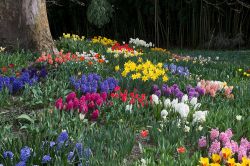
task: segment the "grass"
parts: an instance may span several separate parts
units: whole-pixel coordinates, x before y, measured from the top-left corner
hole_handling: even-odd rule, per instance
[[[201,155],[206,153],[200,151],[197,147],[197,140],[203,135],[208,135],[211,128],[218,128],[222,131],[231,128],[234,132],[234,139],[238,141],[243,137],[250,138],[250,121],[249,117],[250,109],[249,105],[250,101],[250,82],[249,78],[243,77],[236,71],[240,68],[249,68],[250,60],[250,51],[216,51],[194,50],[173,50],[173,52],[183,55],[210,57],[214,61],[203,64],[182,61],[174,63],[180,65],[187,66],[192,74],[189,79],[169,74],[170,79],[167,85],[179,84],[182,89],[189,84],[195,86],[197,82],[195,78],[199,76],[203,79],[226,81],[230,86],[234,86],[234,99],[226,99],[222,94],[214,98],[210,96],[204,96],[198,100],[202,105],[200,110],[208,110],[209,113],[201,131],[197,130],[198,126],[191,126],[189,133],[183,130],[185,123],[178,127],[177,122],[174,118],[169,117],[167,121],[157,120],[155,116],[156,108],[151,106],[147,108],[133,108],[136,110],[131,113],[125,111],[126,104],[114,100],[113,106],[103,108],[100,119],[96,122],[89,121],[80,119],[78,113],[61,112],[54,109],[54,102],[60,97],[64,97],[75,88],[70,85],[69,77],[73,75],[92,73],[96,73],[105,78],[113,76],[119,79],[122,90],[126,89],[131,92],[135,88],[141,93],[146,93],[149,97],[151,86],[155,83],[161,85],[162,81],[149,82],[145,83],[127,78],[123,78],[119,72],[114,71],[114,67],[119,64],[121,69],[123,65],[128,59],[121,57],[117,59],[111,57],[112,55],[106,53],[106,47],[101,45],[88,43],[87,48],[96,50],[101,54],[105,54],[110,63],[90,67],[86,64],[70,64],[70,63],[53,68],[48,67],[49,72],[47,78],[32,86],[27,87],[16,95],[12,95],[7,92],[0,92],[0,116],[1,134],[0,153],[7,149],[15,152],[15,156],[19,155],[19,149],[25,145],[32,147],[39,155],[31,160],[29,164],[39,164],[41,157],[47,153],[53,154],[49,148],[46,152],[39,150],[42,140],[56,140],[58,134],[63,130],[67,130],[69,134],[75,142],[79,141],[83,142],[85,147],[91,147],[93,155],[90,161],[90,165],[142,165],[141,157],[150,165],[192,165],[197,165]],[[35,57],[31,54],[27,53],[0,53],[0,66],[6,66],[11,63],[15,64],[15,70],[19,70],[35,61]],[[145,48],[146,55],[142,56],[143,60],[149,59],[153,62],[171,63],[169,54],[153,52]],[[67,158],[66,154],[61,154],[59,158],[54,159],[53,162],[63,163],[67,163]],[[140,136],[140,130],[149,130],[150,136],[144,140]],[[188,151],[184,154],[177,154],[176,149],[181,146],[185,146]],[[20,115],[25,113],[29,116],[25,118],[16,118]],[[0,156],[0,163],[10,163]],[[241,121],[236,120],[237,114],[243,117]],[[62,48],[66,47],[63,42],[59,44]],[[16,158],[11,162],[15,163],[20,160]],[[71,50],[68,43],[66,50]],[[139,58],[129,58],[135,61]],[[220,60],[215,60],[217,56]],[[21,134],[14,134],[18,132]]]

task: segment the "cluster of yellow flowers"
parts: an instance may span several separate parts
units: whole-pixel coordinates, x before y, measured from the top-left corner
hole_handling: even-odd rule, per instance
[[[157,47],[153,47],[155,48],[151,48],[151,51],[156,51],[165,53],[170,54],[171,54],[171,52],[165,49]]]
[[[135,57],[143,55],[143,53],[141,52],[135,51],[137,50],[131,51],[129,51],[125,49],[117,50],[113,50],[110,48],[108,48],[107,51],[107,53],[111,53],[114,54],[114,57],[117,58],[121,55],[123,55],[125,59],[126,58],[131,57]]]
[[[246,157],[242,157],[242,159],[241,163],[237,163],[235,160],[235,158],[231,158],[233,154],[231,149],[229,148],[222,148],[221,152],[222,156],[222,157],[218,154],[212,154],[211,158],[212,162],[210,164],[208,157],[201,157],[199,162],[201,166],[221,166],[221,164],[222,162],[227,165],[230,166],[249,166],[250,164],[250,159]]]
[[[67,39],[71,39],[75,41],[81,41],[85,39],[85,37],[84,36],[80,37],[79,35],[72,34],[72,35],[68,33],[67,34],[63,33],[63,38]]]
[[[5,48],[4,47],[0,47],[0,53],[5,51]]]
[[[91,42],[94,43],[99,43],[106,46],[111,45],[115,45],[113,44],[117,43],[117,41],[109,39],[105,37],[99,36],[98,37],[94,36],[96,37],[92,38]]]
[[[240,68],[240,69],[237,70],[241,73],[242,73],[243,76],[250,77],[250,69],[245,71],[246,70],[244,70]]]
[[[162,62],[155,65],[150,61],[148,59],[146,62],[142,62],[136,63],[132,61],[129,61],[124,64],[124,69],[121,74],[122,74],[123,77],[125,77],[129,74],[131,74],[131,77],[133,80],[140,79],[145,82],[146,81],[152,80],[154,81],[161,78],[164,82],[168,81],[168,77],[166,75],[166,71],[163,67],[163,66]],[[119,67],[116,67],[116,71],[118,68]]]

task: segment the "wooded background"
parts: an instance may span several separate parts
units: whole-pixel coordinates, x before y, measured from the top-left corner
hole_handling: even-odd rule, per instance
[[[246,47],[250,47],[250,4],[249,0],[58,0],[47,1],[48,14],[51,31],[54,38],[58,38],[63,33],[72,33],[92,37],[96,35],[100,35],[115,39],[122,41],[128,41],[130,37],[138,37],[147,41],[152,41],[156,46],[169,47],[173,47],[222,49],[226,48],[231,49]]]

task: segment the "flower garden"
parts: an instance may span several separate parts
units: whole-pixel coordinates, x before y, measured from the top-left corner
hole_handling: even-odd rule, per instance
[[[76,35],[64,34],[56,43],[57,47],[60,51],[52,54],[48,53],[36,54],[21,51],[14,53],[7,52],[0,46],[0,124],[1,128],[0,137],[0,165],[6,166],[45,165],[119,165],[152,166],[156,165],[181,166],[250,166],[250,60],[248,51],[186,51],[185,56],[178,50],[169,51],[163,48],[154,47],[153,43],[138,39],[131,39],[125,42],[120,42],[99,36],[88,39]]]

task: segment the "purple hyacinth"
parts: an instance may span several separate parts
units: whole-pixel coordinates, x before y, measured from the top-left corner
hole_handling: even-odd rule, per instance
[[[44,164],[45,164],[51,161],[51,159],[50,155],[45,155],[44,157],[43,155],[42,162]]]
[[[74,156],[74,152],[71,151],[71,153],[70,151],[67,157],[68,162],[69,161],[73,161],[72,160]]]
[[[68,139],[68,135],[67,131],[62,131],[58,137],[57,140],[58,143],[65,143]]]
[[[78,155],[81,156],[82,156],[84,148],[83,150],[83,144],[81,143],[76,143],[75,147],[76,147]]]
[[[14,166],[26,166],[26,163],[23,161],[21,161]]]
[[[5,151],[3,154],[3,156],[5,159],[8,158],[13,159],[14,155],[11,151]]]
[[[51,148],[55,146],[56,143],[53,141],[52,142],[51,140],[50,145]]]
[[[86,159],[89,159],[92,154],[92,152],[90,148],[86,148],[85,150],[84,148],[84,152]]]
[[[26,162],[29,158],[31,155],[31,149],[28,147],[26,146],[21,149],[20,160]]]

